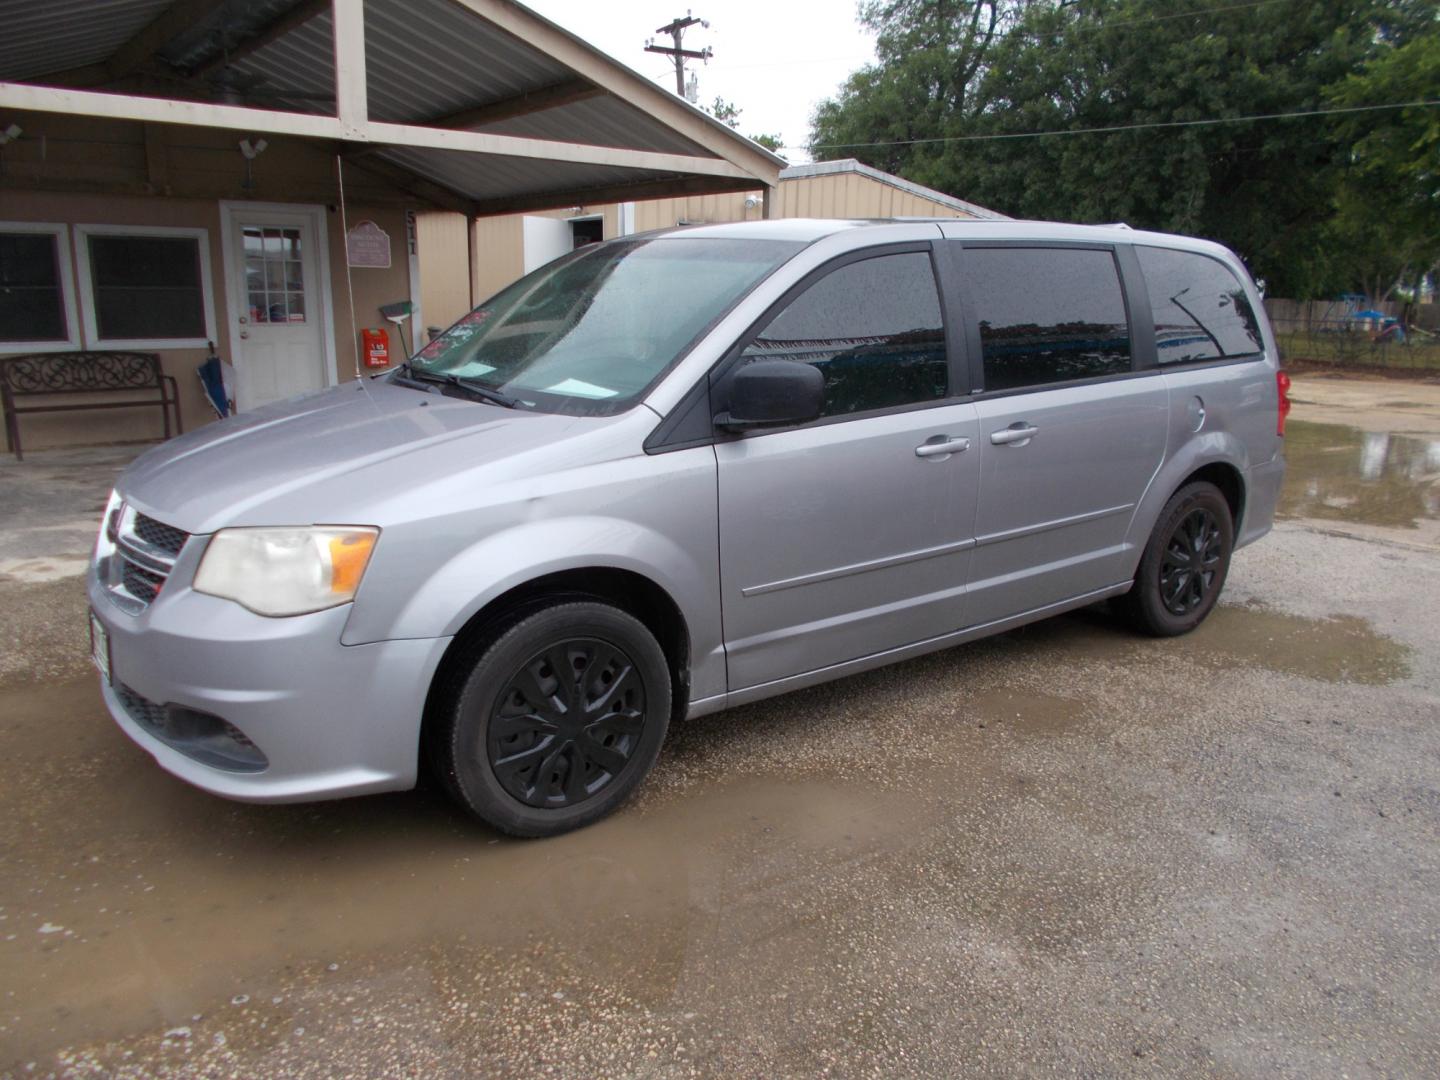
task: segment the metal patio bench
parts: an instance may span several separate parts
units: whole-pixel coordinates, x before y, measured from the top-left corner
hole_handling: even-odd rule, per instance
[[[162,413],[165,439],[172,437],[172,410],[174,434],[183,433],[176,380],[163,372],[157,353],[114,351],[74,351],[0,357],[0,402],[3,406],[7,448],[23,461],[19,417],[26,414],[120,408],[159,407]],[[123,395],[120,400],[55,401],[59,397],[67,395],[95,395],[100,393]],[[18,399],[53,399],[41,404],[17,404]],[[159,396],[136,396],[151,390]]]

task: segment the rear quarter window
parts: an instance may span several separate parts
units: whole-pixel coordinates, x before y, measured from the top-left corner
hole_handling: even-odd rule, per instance
[[[1164,365],[1251,356],[1262,352],[1262,341],[1256,316],[1240,281],[1226,265],[1203,254],[1138,245],[1135,249],[1146,283],[1154,322],[1158,363]]]

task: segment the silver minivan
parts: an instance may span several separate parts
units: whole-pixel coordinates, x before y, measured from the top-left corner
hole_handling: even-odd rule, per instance
[[[562,833],[614,810],[654,764],[669,724],[953,645],[1109,598],[1146,634],[1182,635],[1215,606],[1233,551],[1269,531],[1282,478],[1287,385],[1256,289],[1237,257],[1213,243],[1122,228],[1011,222],[856,222],[784,220],[670,230],[591,245],[535,271],[475,309],[396,370],[232,418],[150,450],[122,474],[105,514],[89,579],[92,645],[106,703],[119,726],[172,773],[217,795],[259,802],[297,801],[411,788],[425,762],[460,803],[496,828],[526,837]]]

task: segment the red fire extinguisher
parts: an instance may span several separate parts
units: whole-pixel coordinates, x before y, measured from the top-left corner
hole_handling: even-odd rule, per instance
[[[382,328],[364,328],[362,332],[362,341],[365,366],[369,368],[387,367],[390,362],[388,332]]]

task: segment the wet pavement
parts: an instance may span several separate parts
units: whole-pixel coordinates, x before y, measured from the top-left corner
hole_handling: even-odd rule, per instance
[[[0,467],[0,734],[0,1076],[1012,1076],[1017,1075],[1420,1076],[1440,1073],[1440,836],[1440,387],[1391,383],[1336,386],[1298,379],[1283,516],[1273,536],[1237,554],[1223,606],[1190,638],[1160,642],[1135,637],[1095,610],[677,727],[641,795],[613,819],[544,843],[509,841],[465,820],[432,791],[306,806],[253,807],[219,801],[166,776],[106,720],[84,657],[83,590],[66,568],[88,554],[86,516],[103,500],[115,462],[104,456]]]

